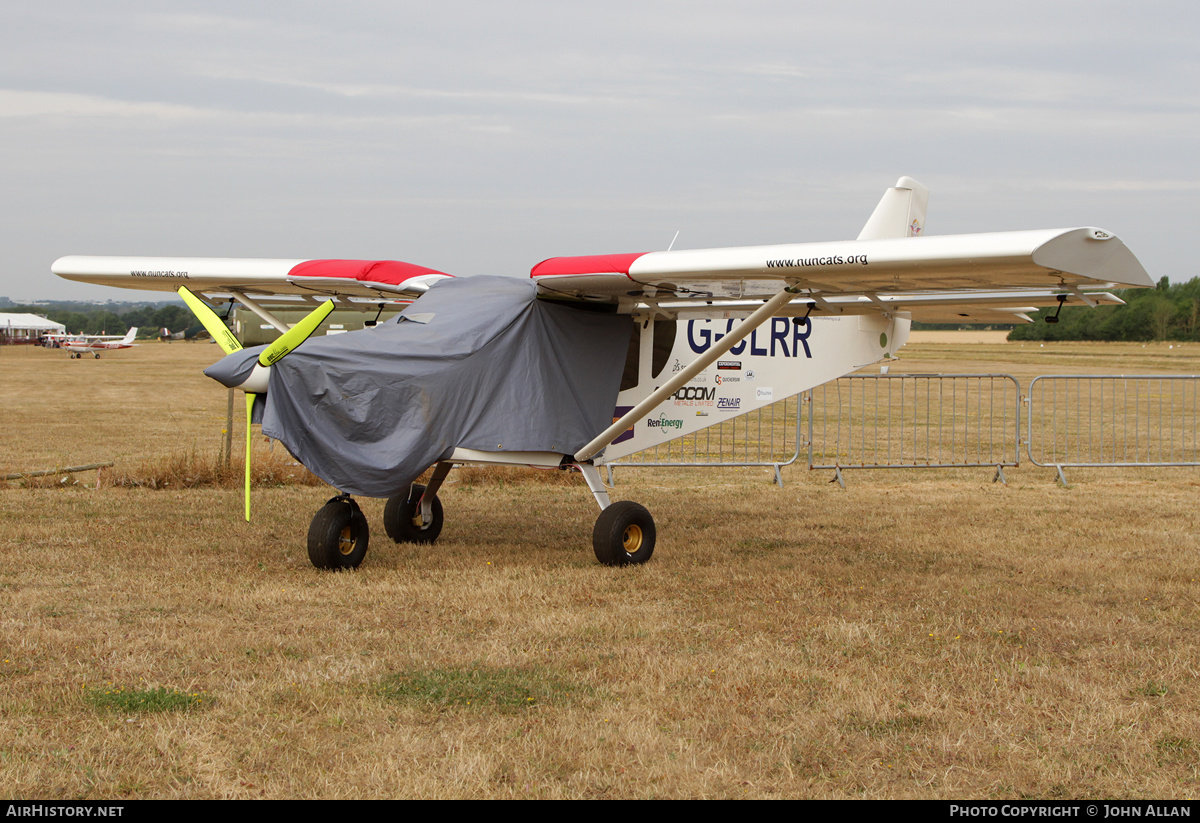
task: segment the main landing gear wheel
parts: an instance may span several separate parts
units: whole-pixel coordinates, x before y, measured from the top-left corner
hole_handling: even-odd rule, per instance
[[[330,500],[319,510],[312,520],[308,534],[308,552],[311,563],[317,568],[338,570],[357,568],[363,560],[368,549],[369,529],[367,521],[355,501],[344,497],[338,497]]]
[[[431,518],[429,523],[423,523],[419,504],[426,487],[419,484],[413,484],[409,493],[393,496],[386,504],[383,517],[386,533],[396,543],[410,543],[431,544],[438,538],[443,524],[443,508],[439,498],[435,494],[431,506]]]
[[[656,532],[654,522],[648,510],[639,504],[629,501],[621,501],[612,504],[602,511],[594,526],[593,535],[593,546],[595,554],[601,564],[609,566],[619,566],[643,564],[651,558],[655,544]]]

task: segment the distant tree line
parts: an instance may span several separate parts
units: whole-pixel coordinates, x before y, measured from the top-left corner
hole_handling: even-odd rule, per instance
[[[173,332],[182,330],[194,324],[193,317],[186,307],[180,304],[134,306],[117,312],[110,307],[97,307],[89,308],[84,304],[72,303],[70,308],[62,308],[52,305],[18,306],[4,307],[6,312],[37,314],[55,322],[62,323],[70,334],[123,334],[133,327],[139,327],[139,337],[153,336],[164,326]]]
[[[1175,341],[1200,341],[1200,277],[1173,286],[1164,276],[1154,289],[1130,289],[1113,292],[1127,303],[1119,306],[1063,306],[1057,323],[1045,323],[1044,318],[1055,313],[1053,308],[1042,309],[1034,316],[1036,323],[1017,325],[1009,335],[1009,340]]]
[[[912,331],[948,331],[952,330],[997,331],[1011,331],[1016,324],[989,324],[985,325],[957,323],[939,323],[912,321]]]

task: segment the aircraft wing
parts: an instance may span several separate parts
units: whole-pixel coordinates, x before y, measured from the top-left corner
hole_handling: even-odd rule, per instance
[[[1020,322],[1020,315],[1037,306],[1058,304],[1058,295],[1069,295],[1069,302],[1122,302],[1111,295],[1093,296],[1084,290],[1151,286],[1155,285],[1131,251],[1113,233],[1087,227],[984,234],[910,237],[802,244],[553,258],[536,265],[530,273],[543,295],[615,303],[630,311],[641,305],[683,312],[749,309],[789,284],[801,290],[788,309],[853,315],[881,311],[912,311],[914,319],[955,322]],[[983,320],[967,319],[971,306]]]
[[[614,303],[622,313],[655,310],[696,315],[715,311],[748,312],[787,285],[800,290],[780,314],[910,312],[913,319],[930,322],[1026,323],[1029,310],[1059,303],[1121,303],[1111,294],[1094,294],[1095,289],[1154,286],[1153,281],[1119,238],[1097,227],[965,235],[899,237],[835,242],[551,258],[530,271],[542,297]],[[412,300],[449,274],[401,261],[67,256],[55,261],[51,270],[66,279],[134,289],[174,291],[182,284],[218,303],[237,298],[251,306],[292,307],[329,298],[348,306]]]
[[[274,307],[286,307],[333,298],[344,305],[367,301],[414,299],[434,283],[451,275],[425,267],[397,261],[213,258],[68,256],[56,260],[50,268],[54,273],[69,280],[133,289],[175,292],[182,285],[217,302],[222,302],[232,296],[248,295],[259,304]]]

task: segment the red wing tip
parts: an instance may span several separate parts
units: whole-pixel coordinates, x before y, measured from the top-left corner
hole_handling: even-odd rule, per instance
[[[646,253],[627,253],[621,254],[594,255],[550,258],[539,263],[531,269],[530,277],[566,275],[609,274],[622,274],[628,277],[631,264]]]
[[[412,278],[429,275],[452,276],[443,272],[419,265],[398,261],[385,260],[381,261],[325,259],[306,261],[295,266],[288,273],[289,277],[342,278],[366,282],[384,283],[392,285],[399,285]]]

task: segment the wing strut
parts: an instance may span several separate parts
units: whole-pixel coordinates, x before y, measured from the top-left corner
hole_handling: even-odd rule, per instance
[[[622,433],[645,417],[679,388],[717,360],[790,301],[800,290],[792,285],[788,285],[756,310],[706,352],[653,392],[574,455],[576,460],[585,461],[595,456]]]
[[[255,314],[278,330],[282,334],[286,334],[290,328],[287,324],[275,316],[249,297],[243,292],[231,290],[231,294],[248,308]]]

